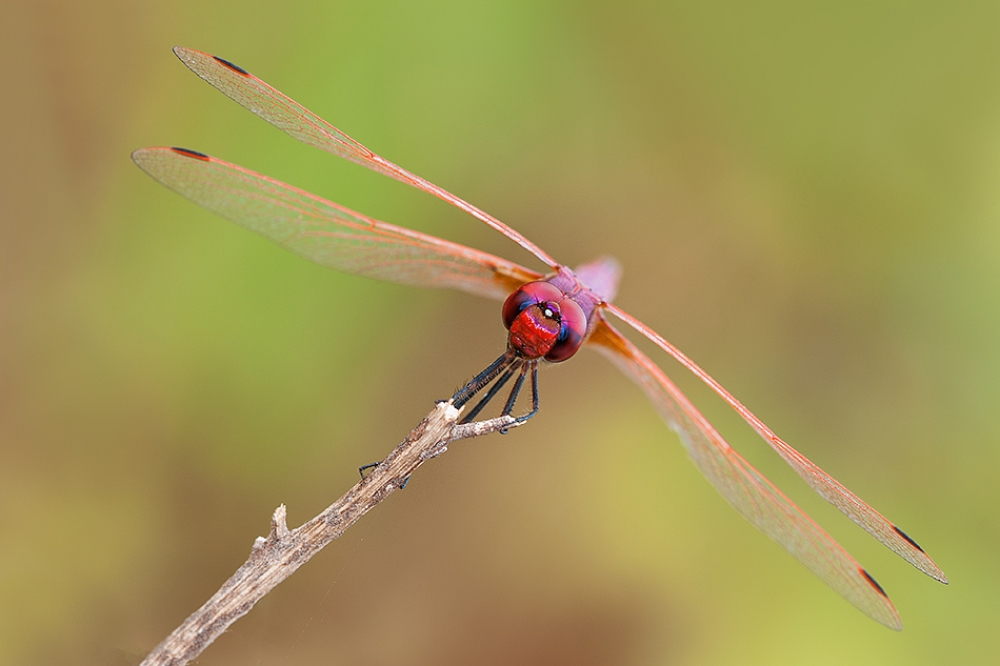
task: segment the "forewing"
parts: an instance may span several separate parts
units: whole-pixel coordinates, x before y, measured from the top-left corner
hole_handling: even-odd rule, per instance
[[[174,52],[180,60],[200,77],[239,104],[296,139],[423,190],[462,209],[495,229],[523,247],[552,268],[558,265],[546,252],[515,230],[494,217],[445,190],[381,157],[287,96],[245,70],[228,61],[194,49],[175,47]]]
[[[778,543],[815,574],[867,615],[888,627],[898,630],[902,627],[898,614],[881,587],[846,551],[788,498],[732,448],[659,368],[636,347],[609,324],[599,312],[600,320],[588,340],[627,376],[640,386],[669,425],[678,434],[690,457],[699,469],[731,506],[764,533]]]
[[[539,278],[539,274],[512,262],[468,247],[370,218],[305,191],[236,165],[187,149],[155,147],[135,151],[132,156],[137,165],[158,181],[190,200],[313,261],[352,274],[423,287],[447,287],[501,300],[520,285]]]
[[[757,417],[714,379],[678,349],[657,333],[637,319],[614,306],[608,306],[608,310],[653,341],[710,387],[743,417],[758,433],[814,490],[874,537],[918,569],[939,581],[947,584],[948,580],[944,573],[912,538],[824,471],[780,438]]]

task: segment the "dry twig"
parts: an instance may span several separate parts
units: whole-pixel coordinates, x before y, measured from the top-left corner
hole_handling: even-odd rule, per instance
[[[283,504],[274,511],[269,536],[257,538],[248,559],[203,606],[190,616],[146,657],[141,666],[182,666],[196,657],[234,622],[247,613],[263,597],[329,543],[340,536],[363,515],[398,489],[422,463],[444,452],[450,442],[512,428],[522,424],[509,416],[466,424],[457,424],[459,412],[448,401],[438,403],[435,408],[388,457],[338,500],[321,513],[298,528],[289,530],[286,524],[286,510]]]

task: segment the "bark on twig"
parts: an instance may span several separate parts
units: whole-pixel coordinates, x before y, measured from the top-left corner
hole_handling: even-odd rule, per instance
[[[340,536],[363,515],[398,489],[422,463],[444,452],[450,442],[512,428],[522,424],[509,416],[466,424],[457,424],[459,411],[449,401],[438,403],[435,408],[390,455],[338,500],[318,515],[296,529],[289,530],[286,523],[286,510],[283,504],[274,511],[269,536],[257,538],[248,559],[203,606],[190,616],[143,660],[141,666],[182,666],[196,657],[234,622],[247,613],[263,597],[329,543]]]

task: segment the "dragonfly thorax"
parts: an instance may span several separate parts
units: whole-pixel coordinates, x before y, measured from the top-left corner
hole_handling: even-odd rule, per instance
[[[521,358],[532,359],[542,358],[551,362],[559,362],[570,358],[581,346],[587,327],[587,319],[581,307],[560,289],[547,281],[538,281],[525,284],[512,293],[505,302],[503,308],[504,325],[509,329],[509,345]]]

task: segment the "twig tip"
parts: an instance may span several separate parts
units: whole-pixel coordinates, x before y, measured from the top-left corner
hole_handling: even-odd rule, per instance
[[[454,407],[452,400],[436,402],[437,409],[443,411],[444,419],[449,422],[457,421],[462,409]]]
[[[287,525],[287,512],[285,504],[280,504],[275,510],[272,517],[270,534],[269,538],[275,540],[283,539],[288,536],[289,532]]]

